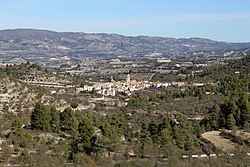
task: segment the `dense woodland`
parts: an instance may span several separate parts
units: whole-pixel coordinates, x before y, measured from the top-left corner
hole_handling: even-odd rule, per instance
[[[35,166],[140,166],[221,166],[221,164],[228,166],[237,166],[249,164],[241,153],[249,150],[249,143],[245,143],[244,149],[239,151],[235,158],[227,159],[220,158],[211,161],[185,160],[181,159],[182,155],[197,154],[219,152],[212,144],[202,140],[201,134],[207,131],[222,129],[226,129],[236,131],[239,129],[250,131],[250,104],[249,100],[250,84],[250,55],[239,60],[235,60],[227,65],[213,68],[189,76],[185,80],[189,82],[206,81],[205,86],[188,86],[184,88],[150,88],[146,90],[134,93],[131,97],[120,97],[121,100],[129,99],[127,106],[120,106],[116,105],[110,109],[103,104],[97,105],[96,109],[79,111],[74,109],[77,105],[77,101],[72,101],[71,106],[59,112],[53,105],[43,104],[39,98],[35,102],[31,113],[23,113],[21,110],[19,114],[3,113],[0,120],[8,122],[9,128],[5,126],[1,126],[1,137],[6,141],[1,145],[2,151],[1,163],[17,164]],[[29,67],[37,70],[41,70],[38,65],[8,66],[0,70],[1,77],[12,77],[13,79],[22,77],[22,73],[14,71],[26,71],[19,69]],[[22,154],[16,158],[10,158],[11,150],[9,146],[11,144],[15,152]],[[200,121],[190,120],[196,115],[202,115],[203,119]],[[162,163],[162,158],[167,158],[168,162]]]

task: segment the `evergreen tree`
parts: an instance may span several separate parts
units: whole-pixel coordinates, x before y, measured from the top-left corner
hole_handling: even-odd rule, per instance
[[[148,130],[150,134],[150,136],[154,143],[155,142],[156,142],[158,138],[157,139],[158,133],[158,124],[154,121],[153,121],[149,124],[148,129]]]
[[[159,126],[159,131],[162,129],[166,128],[167,129],[170,131],[172,131],[172,126],[174,125],[174,121],[171,119],[173,118],[171,118],[168,116],[164,118],[163,123],[162,122]]]
[[[193,150],[194,148],[194,140],[192,136],[190,136],[192,135],[187,133],[185,136],[186,136],[185,145],[184,146],[185,150]]]
[[[117,127],[113,125],[113,126],[109,123],[104,123],[100,128],[102,132],[103,135],[101,139],[100,140],[102,145],[104,145],[106,149],[110,152],[112,151],[112,152],[116,150],[120,147],[120,138],[121,140],[120,136],[121,136],[118,131]]]
[[[45,131],[50,131],[50,125],[51,119],[50,110],[40,102],[37,102],[33,111],[32,110],[31,119],[31,128],[33,129]]]
[[[200,89],[199,87],[198,92],[198,94],[199,100],[203,100],[205,97],[205,90],[204,89]]]
[[[211,124],[210,122],[211,127],[213,130],[217,130],[219,127],[219,117],[220,107],[217,105],[215,105],[212,109],[211,117],[210,121],[211,119]]]
[[[235,119],[236,123],[237,126],[241,126],[241,112],[240,108],[237,108],[237,109],[233,115]]]
[[[141,156],[143,157],[145,153],[144,151],[145,151],[144,149],[145,145],[150,144],[151,142],[151,138],[150,140],[149,134],[147,130],[148,128],[145,122],[142,123],[142,128],[140,134],[140,141],[141,145],[140,152]]]
[[[221,107],[221,109],[224,115],[227,116],[230,114],[235,114],[238,109],[238,105],[237,107],[235,100],[233,99],[229,99],[231,100],[226,100],[225,102]]]
[[[219,117],[218,124],[219,122],[219,127],[225,127],[227,122],[225,114],[221,111],[220,113],[219,111]]]
[[[83,151],[84,151],[88,154],[90,154],[93,150],[93,144],[91,140],[91,139],[94,135],[94,128],[92,124],[89,120],[85,120],[81,122],[80,121],[78,129],[79,133],[78,146],[78,150]]]
[[[185,132],[184,134],[182,129],[179,129],[181,128],[177,125],[175,125],[173,129],[174,134],[174,138],[177,145],[180,149],[183,149],[185,145]]]
[[[200,123],[204,129],[205,131],[209,131],[213,129],[212,128],[211,123],[215,124],[213,125],[216,126],[216,122],[213,122],[213,121],[210,116],[205,116],[201,121]]]
[[[237,127],[235,125],[236,123],[236,122],[233,116],[233,114],[229,114],[227,120],[227,127],[228,129],[233,130]]]
[[[238,101],[238,105],[240,110],[241,116],[240,115],[241,121],[241,122],[242,127],[245,123],[250,121],[250,104],[248,100],[247,95],[241,95]]]
[[[74,112],[71,108],[67,108],[62,112],[60,114],[60,122],[61,130],[64,131],[69,132],[71,135],[76,136],[78,132],[78,126],[79,122],[78,121],[75,117]]]
[[[59,132],[60,128],[60,115],[59,117],[60,112],[58,110],[57,111],[55,107],[51,107],[50,111],[51,119],[50,126],[52,131],[55,132]]]
[[[173,139],[169,130],[165,128],[163,129],[159,132],[159,133],[157,137],[158,137],[158,141],[157,139],[158,144],[163,145],[169,145],[173,143]]]

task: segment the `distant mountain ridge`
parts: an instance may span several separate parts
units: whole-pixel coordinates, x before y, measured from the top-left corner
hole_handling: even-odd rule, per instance
[[[77,57],[86,56],[143,56],[154,53],[159,53],[163,55],[172,56],[184,55],[189,53],[198,52],[224,52],[234,50],[239,50],[247,48],[250,48],[250,43],[238,43],[220,42],[202,38],[187,38],[189,39],[182,38],[178,39],[174,38],[162,37],[136,36],[134,37],[115,34],[106,34],[104,33],[90,34],[78,32],[57,32],[45,30],[29,29],[14,29],[12,30],[0,30],[0,55],[27,56],[31,55],[36,56],[52,56],[56,55],[65,56],[73,56]]]

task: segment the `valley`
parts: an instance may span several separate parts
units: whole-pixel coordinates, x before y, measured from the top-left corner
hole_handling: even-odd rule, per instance
[[[129,37],[113,34],[58,33],[49,31],[16,29],[0,31],[0,120],[1,124],[0,129],[0,165],[5,166],[105,166],[200,166],[209,164],[231,166],[235,164],[249,164],[249,139],[250,107],[249,102],[250,70],[249,43],[226,43],[197,38],[183,39],[178,39],[154,37]]]

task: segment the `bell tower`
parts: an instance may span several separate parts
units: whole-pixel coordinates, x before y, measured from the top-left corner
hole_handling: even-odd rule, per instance
[[[127,78],[126,81],[128,84],[131,80],[130,74],[127,74]]]

